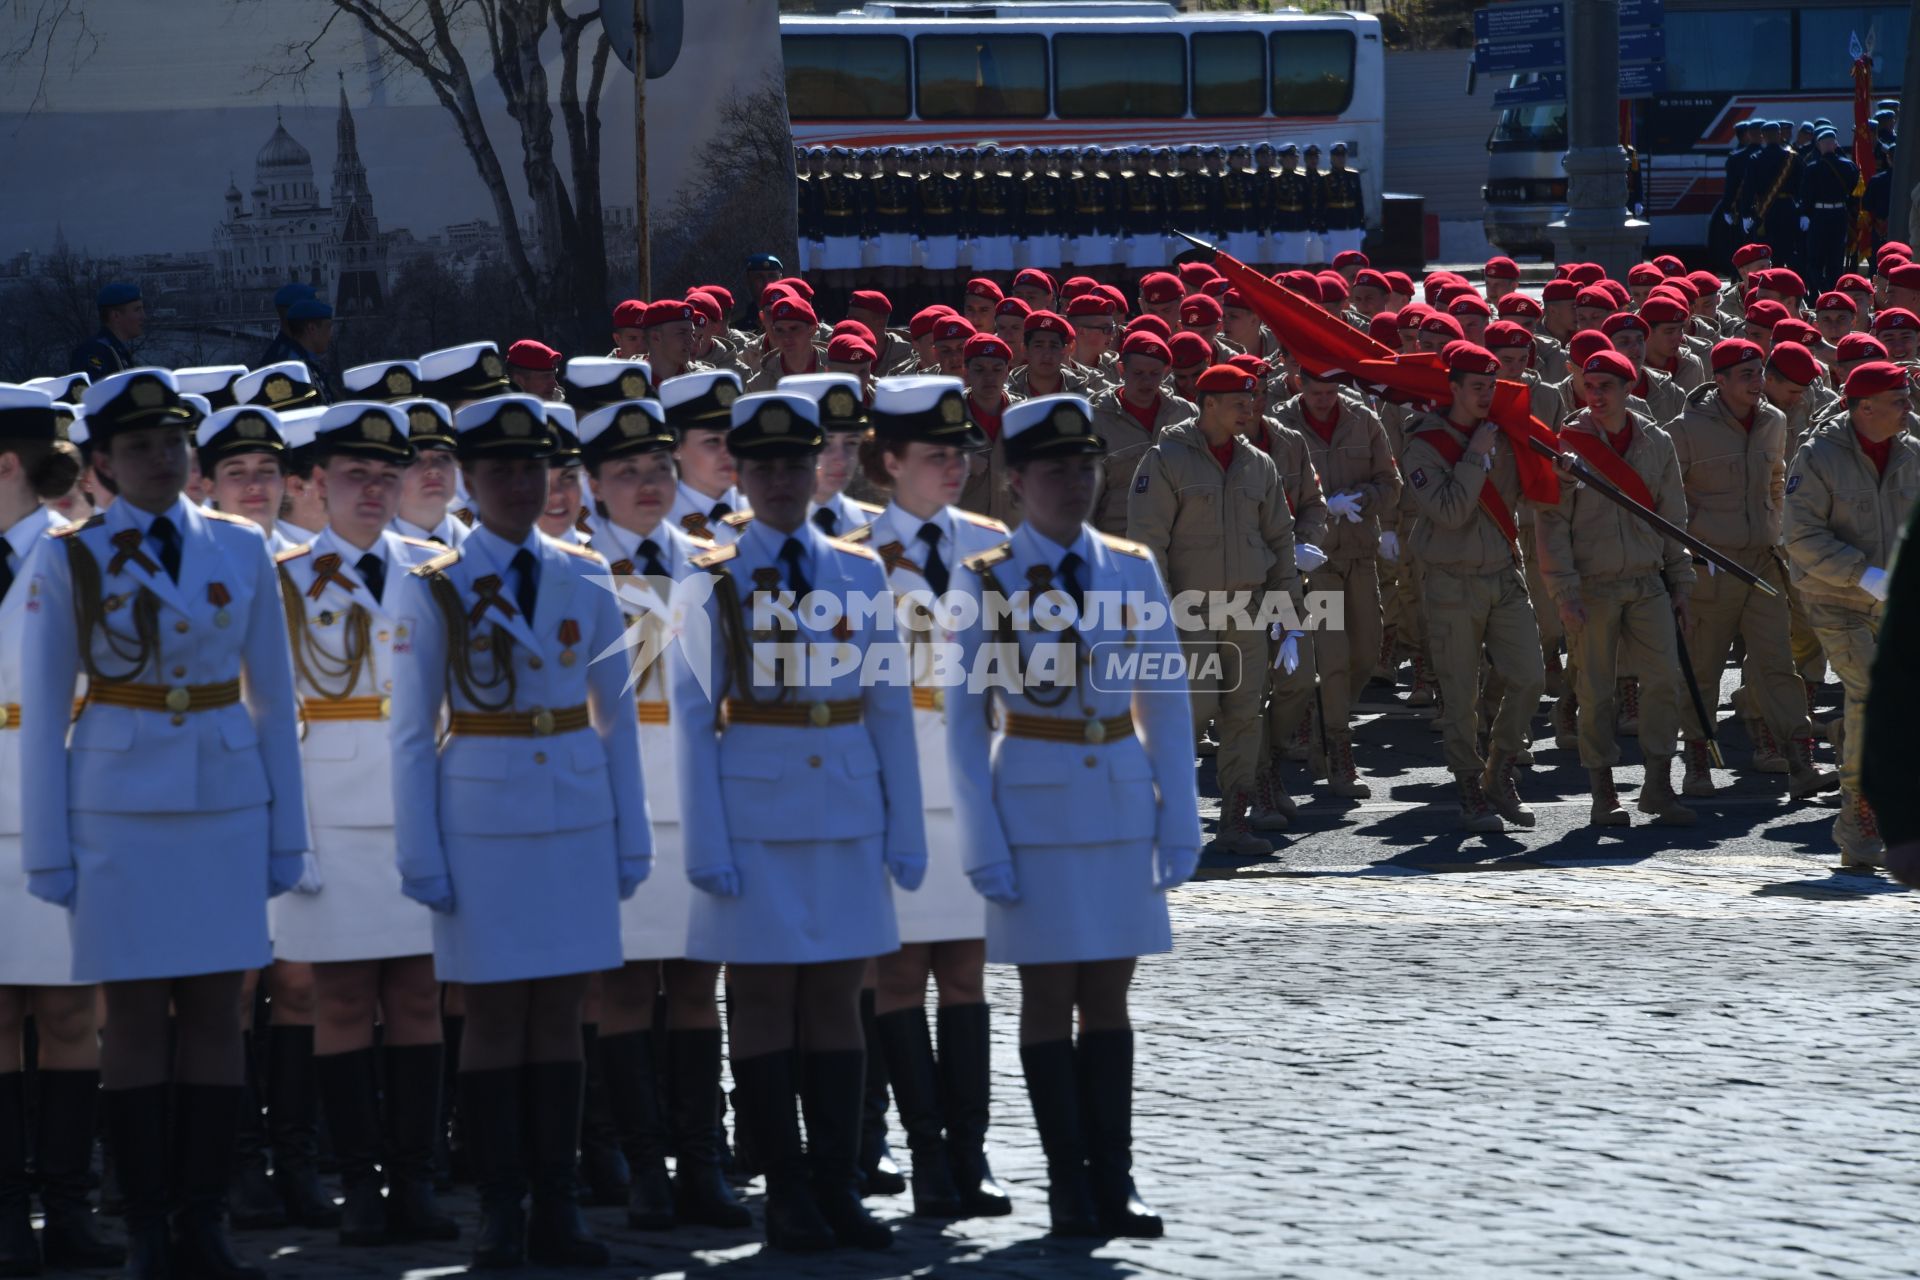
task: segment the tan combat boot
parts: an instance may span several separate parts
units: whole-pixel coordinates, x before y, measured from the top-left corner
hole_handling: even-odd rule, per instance
[[[1570,689],[1555,701],[1551,714],[1556,747],[1565,750],[1574,750],[1578,747],[1577,700]]]
[[[1496,752],[1489,760],[1481,782],[1489,802],[1502,818],[1518,827],[1533,828],[1536,822],[1536,814],[1520,801],[1514,776],[1515,760],[1513,756]]]
[[[1592,801],[1590,812],[1589,825],[1598,826],[1627,826],[1631,824],[1630,816],[1620,805],[1612,774],[1612,768],[1589,769],[1589,782]]]
[[[1328,790],[1335,796],[1351,799],[1368,799],[1372,794],[1370,786],[1359,779],[1351,738],[1330,740]]]
[[[1616,692],[1616,733],[1621,736],[1637,736],[1639,727],[1639,682],[1637,677],[1622,677],[1617,681]]]
[[[1495,812],[1486,795],[1480,775],[1475,774],[1464,774],[1457,777],[1461,800],[1461,826],[1465,831],[1492,833],[1504,830],[1500,815]]]
[[[1793,799],[1810,799],[1838,787],[1838,777],[1835,771],[1818,769],[1812,761],[1813,740],[1809,737],[1790,741],[1788,745],[1787,760],[1789,767],[1789,793]]]
[[[1560,654],[1556,652],[1547,656],[1544,661],[1545,683],[1545,696],[1558,700],[1568,692],[1563,663]]]
[[[1271,855],[1274,851],[1273,845],[1253,833],[1249,819],[1251,796],[1242,790],[1224,799],[1215,838],[1208,847],[1208,851],[1239,857],[1258,857]]]
[[[1431,707],[1436,703],[1435,691],[1424,655],[1416,653],[1412,662],[1412,684],[1406,703],[1408,707]]]
[[[1690,826],[1697,822],[1697,813],[1680,803],[1671,786],[1671,767],[1673,759],[1672,755],[1648,754],[1645,759],[1643,782],[1637,801],[1637,808],[1642,812],[1653,816],[1657,825]]]
[[[1716,792],[1717,788],[1712,776],[1712,757],[1707,742],[1703,739],[1690,739],[1685,742],[1686,760],[1682,789],[1683,794],[1690,797],[1712,797]]]
[[[1885,864],[1885,845],[1878,829],[1876,815],[1864,796],[1858,792],[1843,790],[1841,814],[1834,824],[1832,834],[1840,850],[1842,867],[1882,868]]]
[[[1312,737],[1315,725],[1315,713],[1310,706],[1303,716],[1285,750],[1284,757],[1288,762],[1298,763],[1308,761],[1311,753]]]
[[[1397,627],[1390,625],[1383,628],[1381,648],[1372,674],[1371,679],[1393,685],[1397,684],[1395,656],[1397,651]]]
[[[1290,820],[1297,812],[1297,806],[1288,794],[1281,776],[1279,762],[1275,761],[1257,773],[1248,824],[1254,832],[1277,832],[1286,830]]]

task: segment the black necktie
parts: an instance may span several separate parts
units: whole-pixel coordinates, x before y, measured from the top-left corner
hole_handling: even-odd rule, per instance
[[[640,545],[638,550],[642,561],[641,568],[643,575],[650,577],[671,577],[660,557],[658,545],[651,539],[646,539]]]
[[[1077,614],[1084,610],[1084,589],[1079,577],[1079,571],[1084,562],[1075,552],[1069,552],[1061,560],[1058,567],[1058,575],[1061,586],[1073,603]]]
[[[797,538],[789,537],[781,547],[780,558],[786,563],[788,584],[795,596],[797,602],[806,596],[811,589],[804,572],[806,548]]]
[[[918,532],[918,538],[926,544],[923,573],[936,595],[944,596],[948,589],[950,577],[948,569],[939,553],[938,546],[942,535],[939,527],[934,522],[926,522]]]
[[[372,598],[377,602],[382,599],[386,567],[384,560],[379,556],[369,552],[358,559],[356,567]]]
[[[161,564],[171,580],[177,582],[181,563],[181,538],[178,530],[169,517],[162,515],[155,517],[150,526],[148,535],[158,547]]]
[[[446,539],[435,533],[430,533],[426,535],[425,540],[443,546],[447,546],[448,544]]]
[[[723,501],[715,503],[708,514],[708,521],[716,523],[732,513],[733,509],[728,503]]]
[[[812,519],[815,524],[830,537],[835,535],[837,531],[837,512],[829,507],[822,506],[814,512]]]
[[[5,538],[0,537],[0,599],[4,599],[15,578],[15,572],[10,564],[11,548]]]
[[[512,558],[511,566],[516,575],[515,599],[523,617],[530,623],[533,617],[537,601],[538,581],[537,563],[533,554],[529,549],[522,547]]]

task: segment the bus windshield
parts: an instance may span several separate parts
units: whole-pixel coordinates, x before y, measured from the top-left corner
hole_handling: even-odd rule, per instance
[[[1564,104],[1538,104],[1508,109],[1501,113],[1490,139],[1491,150],[1542,150],[1565,151],[1567,141],[1566,108]]]

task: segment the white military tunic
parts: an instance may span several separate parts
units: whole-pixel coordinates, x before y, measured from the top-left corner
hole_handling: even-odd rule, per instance
[[[72,983],[71,943],[66,910],[30,896],[21,857],[21,743],[19,705],[22,699],[22,661],[29,601],[34,598],[31,584],[48,543],[43,534],[66,524],[65,520],[45,507],[38,507],[27,517],[0,533],[11,552],[8,566],[14,571],[13,583],[0,602],[0,986],[52,986]]]
[[[968,880],[949,780],[945,691],[933,681],[931,645],[942,641],[942,634],[924,619],[916,630],[902,622],[913,648],[915,734],[930,861],[925,881],[912,893],[893,887],[896,915],[902,944],[984,938],[987,905]],[[950,587],[963,559],[1008,541],[1008,529],[997,521],[949,505],[925,522],[890,503],[859,538],[883,557],[901,614],[921,606],[907,598],[910,593],[928,594],[932,588],[923,573],[927,544],[919,535],[924,524],[933,523],[940,531],[937,550],[948,570]]]
[[[391,522],[390,528],[401,536],[436,543],[445,547],[458,547],[470,533],[470,525],[448,513],[434,529],[426,529],[398,517]]]
[[[871,524],[884,508],[850,499],[843,492],[834,494],[824,503],[810,503],[808,519],[817,524],[818,512],[823,509],[831,510],[834,514],[834,526],[828,536],[845,537]]]
[[[774,724],[734,723],[721,730],[722,701],[747,697],[729,666],[719,619],[719,585],[709,573],[692,573],[675,587],[668,687],[680,760],[681,810],[689,875],[730,866],[740,874],[741,894],[731,898],[695,893],[687,955],[707,962],[807,964],[888,954],[899,945],[884,854],[924,859],[925,839],[905,649],[887,625],[894,607],[881,564],[870,551],[832,540],[805,522],[792,536],[806,548],[805,571],[813,591],[873,601],[882,623],[853,625],[842,639],[832,628],[800,625],[798,641],[856,659],[837,675],[810,661],[786,699],[795,709],[857,700],[859,722]],[[756,574],[770,574],[786,589],[780,550],[789,537],[755,521],[712,567],[727,572],[751,628]],[[892,663],[894,683],[862,682],[861,666],[869,654]]]
[[[717,499],[710,499],[681,481],[677,486],[675,501],[665,517],[666,521],[682,532],[723,545],[731,544],[738,537],[738,527],[725,524],[725,516],[748,512],[748,503],[736,488],[730,488]],[[726,511],[718,511],[723,505]]]
[[[321,889],[317,894],[284,894],[270,909],[276,958],[304,962],[344,962],[426,955],[433,950],[431,912],[403,895],[396,860],[389,719],[394,647],[412,639],[391,608],[407,572],[445,549],[386,531],[367,552],[354,547],[328,528],[309,544],[278,557],[284,588],[306,617],[304,631],[294,633],[295,679],[302,706],[301,750]],[[358,566],[368,552],[377,555],[386,565],[382,596],[374,597]],[[345,670],[349,636],[364,649],[359,665]]]
[[[179,581],[162,570],[149,530],[155,517],[125,501],[56,539],[39,560],[30,588],[22,693],[23,861],[28,872],[72,870],[78,879],[71,924],[74,980],[92,982],[179,977],[260,967],[270,960],[267,903],[271,878],[291,886],[309,845],[288,642],[275,567],[261,529],[248,521],[204,511],[182,498],[166,513],[181,535]],[[68,538],[78,540],[99,572],[102,615],[90,638],[93,661],[112,681],[91,680],[88,704],[68,732],[81,664]],[[102,686],[128,681],[180,700],[184,710],[108,705]],[[154,609],[153,649],[137,670],[129,671],[136,620],[148,607]],[[245,700],[227,703],[214,689],[239,681]],[[115,548],[119,535],[138,537],[138,559]],[[197,688],[203,709],[190,709]]]
[[[990,569],[1009,598],[1029,591],[1029,569],[1045,567],[1057,588],[1059,563],[1070,550],[1082,558],[1079,579],[1089,601],[1107,593],[1096,616],[1080,625],[1082,670],[1063,702],[1044,706],[1024,692],[993,695],[986,686],[958,685],[947,692],[947,726],[952,786],[968,872],[1011,861],[1019,899],[1010,905],[987,903],[988,960],[1019,964],[1082,962],[1143,955],[1172,949],[1165,894],[1154,886],[1156,851],[1197,851],[1201,844],[1189,705],[1183,681],[1158,682],[1106,668],[1105,657],[1128,649],[1165,654],[1179,651],[1160,575],[1145,549],[1083,526],[1073,548],[1060,547],[1023,524],[1007,543],[1008,555]],[[987,698],[994,697],[1003,723],[1009,713],[1064,721],[1061,741],[990,730]],[[978,620],[953,634],[963,666],[971,669],[987,636]],[[1057,643],[1059,635],[1028,627],[1018,634],[1022,655]],[[963,567],[953,574],[953,591],[981,595],[985,576]],[[1073,729],[1131,714],[1136,733]],[[1096,680],[1083,668],[1088,651],[1102,664]]]
[[[608,574],[601,557],[533,533],[518,547],[477,525],[464,542],[401,579],[392,612],[411,640],[394,644],[393,784],[399,867],[403,882],[416,890],[437,881],[451,886],[452,910],[433,915],[435,970],[442,981],[493,983],[607,970],[621,965],[619,912],[622,882],[644,877],[651,858],[650,832],[639,762],[636,714],[624,662],[591,660],[622,636],[622,615],[613,595],[589,579]],[[461,730],[462,717],[487,712],[452,675],[449,660],[471,662],[475,682],[490,680],[505,650],[516,690],[502,714],[520,730],[510,737]],[[462,617],[476,617],[471,644],[450,653],[449,630],[429,582],[436,573],[451,585]],[[513,609],[516,577],[510,563],[522,547],[533,553],[539,569],[533,619]],[[591,723],[570,730],[565,723],[584,706]],[[452,711],[451,733],[439,744],[442,709]],[[496,702],[506,693],[503,685],[479,695]]]

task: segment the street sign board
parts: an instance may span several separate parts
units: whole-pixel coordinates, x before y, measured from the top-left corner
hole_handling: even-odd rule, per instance
[[[1496,90],[1493,96],[1493,107],[1500,109],[1518,106],[1564,103],[1568,99],[1564,72],[1541,73],[1528,83]]]
[[[1655,62],[1623,65],[1620,70],[1619,96],[1623,99],[1633,99],[1650,97],[1664,91],[1665,85],[1664,63]]]
[[[1475,51],[1475,68],[1482,73],[1523,72],[1543,70],[1565,67],[1566,45],[1563,36],[1497,41],[1477,44]]]
[[[1547,3],[1502,5],[1475,10],[1474,27],[1476,44],[1545,38],[1564,35],[1564,7],[1560,0],[1551,0]]]
[[[648,79],[661,79],[672,69],[680,53],[684,28],[683,0],[646,0],[647,42],[646,74]],[[634,0],[601,0],[600,13],[604,30],[614,55],[631,71],[634,60]]]
[[[1620,17],[1619,24],[1622,30],[1645,27],[1661,27],[1664,21],[1664,0],[1620,0]]]
[[[1623,30],[1619,38],[1620,61],[1625,64],[1654,62],[1664,59],[1664,28],[1651,29]]]

